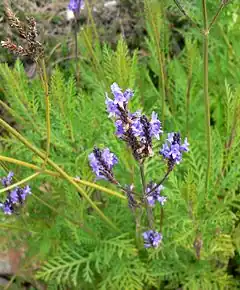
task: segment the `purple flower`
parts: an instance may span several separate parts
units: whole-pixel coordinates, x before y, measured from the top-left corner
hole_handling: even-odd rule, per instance
[[[181,162],[182,158],[182,153],[183,151],[188,152],[189,150],[189,143],[187,142],[187,138],[185,138],[185,140],[183,144],[181,144],[181,140],[180,133],[169,133],[165,144],[163,144],[163,146],[161,150],[160,149],[160,153],[165,159],[169,159],[168,160],[169,169],[172,169],[175,164],[179,164]]]
[[[21,191],[21,196],[22,200],[25,200],[27,196],[31,194],[31,187],[30,189],[29,185],[25,186]]]
[[[124,103],[125,105],[133,95],[133,94],[132,90],[128,89],[123,93],[121,88],[119,87],[117,83],[113,83],[111,86],[111,90],[114,97],[114,102],[122,107],[123,107]]]
[[[89,159],[90,167],[91,165],[93,171],[96,175],[98,179],[104,179],[108,180],[113,183],[117,184],[117,182],[114,177],[113,174],[112,169],[114,165],[118,163],[118,159],[113,153],[112,154],[108,148],[106,148],[102,150],[98,148],[94,148],[93,152],[89,155]]]
[[[149,248],[151,247],[156,248],[158,247],[162,240],[162,234],[152,230],[151,230],[144,232],[142,235],[144,239],[144,246],[145,248]]]
[[[118,137],[122,137],[126,131],[124,127],[123,122],[120,120],[116,120],[115,124],[116,130],[116,136]]]
[[[3,177],[1,180],[3,186],[6,187],[10,186],[11,185],[14,174],[14,173],[10,171],[7,176],[8,177]]]
[[[3,203],[0,203],[0,208],[2,208],[4,213],[7,215],[11,215],[13,212],[13,206],[9,199],[5,199],[7,200]]]
[[[18,187],[16,188],[9,193],[10,199],[12,204],[16,204],[20,202],[21,196],[21,189]]]
[[[114,99],[109,98],[107,92],[106,95],[106,100],[105,102],[107,106],[107,110],[109,113],[109,117],[115,117],[120,115],[120,110],[123,109],[125,110],[129,99],[133,96],[133,94],[132,90],[128,89],[123,93],[121,88],[119,87],[117,83],[113,83],[111,86],[111,91],[114,97]]]
[[[144,137],[147,139],[154,137],[159,140],[159,135],[163,133],[161,125],[161,123],[158,119],[157,112],[156,114],[153,110],[152,115],[152,117],[150,123],[148,120],[145,115],[140,116],[134,120],[132,126],[133,132],[136,137]]]
[[[109,118],[111,117],[115,117],[120,114],[120,112],[118,108],[118,105],[111,99],[106,95],[106,99],[105,103],[107,107],[107,110],[109,114]]]
[[[16,205],[23,204],[23,202],[30,193],[31,195],[31,190],[29,186],[28,185],[23,188],[19,187],[16,187],[12,190],[7,191],[7,197],[5,201],[4,202],[0,202],[0,209],[1,207],[4,213],[9,215],[13,213],[15,209]],[[13,172],[10,172],[6,178],[5,176],[2,180],[2,183],[4,187],[9,187],[7,186],[11,185],[14,174]]]
[[[70,0],[68,7],[68,9],[72,11],[74,13],[78,15],[79,15],[80,11],[80,10],[84,8],[84,1],[82,0]]]
[[[131,128],[132,126],[132,130],[135,137],[142,137],[144,136],[143,125],[141,121],[141,117],[137,118],[133,121]]]
[[[128,103],[129,99],[133,96],[133,90],[128,89],[123,93],[122,89],[118,85],[116,82],[111,85],[111,91],[114,98],[110,99],[106,93],[106,101],[105,101],[109,115],[109,117],[115,117],[116,136],[120,138],[126,142],[131,149],[134,157],[138,162],[149,156],[153,156],[152,143],[152,137],[159,139],[159,135],[163,133],[160,120],[159,122],[156,112],[152,112],[152,117],[150,122],[148,118],[139,111],[132,113],[128,110]]]
[[[150,134],[153,138],[153,136],[157,139],[159,140],[159,135],[163,133],[163,132],[162,128],[161,123],[158,119],[158,115],[153,110],[150,123],[151,127],[151,131]]]
[[[132,90],[131,89],[127,89],[124,93],[124,97],[126,101],[126,102],[134,95]]]
[[[147,187],[146,192],[147,196],[147,200],[149,204],[149,205],[153,207],[155,204],[155,202],[158,202],[163,206],[167,199],[165,196],[161,196],[160,194],[163,189],[164,189],[163,185],[158,186],[153,192],[152,189],[158,184],[154,183],[150,183]],[[148,194],[150,191],[151,193],[148,196]]]

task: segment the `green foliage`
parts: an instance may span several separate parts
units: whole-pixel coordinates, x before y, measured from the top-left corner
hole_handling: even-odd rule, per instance
[[[159,248],[147,250],[138,245],[135,222],[136,217],[129,209],[126,201],[86,186],[81,185],[100,210],[120,228],[120,233],[113,232],[95,213],[80,193],[65,180],[42,174],[30,184],[33,192],[40,200],[32,195],[19,216],[6,218],[1,215],[1,222],[10,227],[13,223],[21,229],[7,234],[0,225],[1,231],[13,245],[19,246],[19,241],[28,246],[27,259],[31,258],[39,264],[35,277],[47,283],[50,289],[107,289],[205,289],[238,289],[239,283],[229,269],[230,261],[234,259],[239,263],[240,249],[240,229],[239,225],[240,207],[239,188],[240,156],[239,151],[240,135],[239,120],[240,106],[239,67],[240,51],[237,41],[239,34],[239,6],[232,4],[226,7],[223,18],[211,30],[209,57],[209,95],[211,100],[212,164],[209,191],[205,191],[205,179],[207,162],[202,78],[202,35],[191,28],[177,31],[184,39],[185,45],[179,54],[172,54],[172,40],[175,31],[171,30],[164,6],[168,8],[169,13],[181,13],[166,0],[160,4],[156,1],[145,1],[145,14],[147,33],[145,40],[145,51],[130,52],[122,37],[114,51],[106,44],[101,46],[92,26],[84,27],[79,34],[80,61],[80,82],[78,87],[71,72],[73,66],[64,71],[56,66],[50,79],[51,125],[51,144],[50,157],[71,176],[80,176],[82,180],[95,181],[88,165],[88,156],[94,145],[107,146],[118,156],[120,163],[114,172],[123,185],[135,183],[136,191],[140,192],[139,170],[128,149],[114,135],[114,126],[107,116],[105,105],[105,91],[109,92],[109,85],[116,81],[124,89],[133,87],[135,94],[130,106],[132,110],[142,109],[148,115],[154,110],[165,120],[164,132],[179,131],[190,139],[190,151],[171,174],[165,184],[164,195],[168,197],[164,208],[163,229],[163,242]],[[19,60],[12,69],[4,64],[0,64],[0,85],[8,105],[8,111],[16,122],[16,128],[32,143],[44,151],[46,146],[45,111],[44,92],[39,79],[29,80]],[[43,162],[21,143],[6,132],[0,138],[3,145],[1,155],[12,157],[41,166]],[[167,169],[159,156],[155,154],[146,164],[146,180],[159,181]],[[1,162],[1,176],[11,169],[19,180],[31,174],[31,170],[20,166]],[[193,3],[185,7],[195,21],[200,24],[201,16],[200,6]],[[154,211],[155,228],[160,229],[161,207],[157,205]],[[216,3],[209,0],[209,15],[214,15]],[[142,216],[141,233],[147,229],[146,216]],[[164,138],[153,146],[158,152]],[[161,64],[164,68],[165,84],[162,79]],[[106,181],[100,181],[102,185],[111,187]],[[163,100],[163,85],[167,94]],[[165,113],[162,117],[162,103],[165,107]],[[83,223],[88,230],[78,226]],[[78,223],[74,225],[69,218]]]

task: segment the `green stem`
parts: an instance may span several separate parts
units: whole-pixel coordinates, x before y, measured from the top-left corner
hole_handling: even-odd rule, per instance
[[[47,164],[48,164],[54,168],[60,175],[77,189],[88,202],[101,218],[110,226],[114,229],[114,230],[119,231],[119,230],[112,222],[108,217],[104,215],[104,214],[94,203],[83,189],[63,170],[59,167],[56,163],[49,159],[47,159]],[[38,155],[41,159],[45,160],[46,155],[34,146],[26,139],[19,133],[7,123],[2,119],[0,117],[0,125],[13,135],[27,147],[33,152]]]
[[[78,53],[78,22],[76,17],[75,16],[74,31],[74,36],[75,50],[75,54],[76,70],[76,80],[78,86],[79,84],[80,78],[79,74],[80,74],[79,64]]]
[[[144,165],[142,162],[140,165],[140,170],[142,186],[142,193],[144,201],[145,206],[147,213],[147,215],[149,226],[152,230],[153,228],[153,217],[151,209],[150,210],[148,203],[146,198],[145,200],[146,188],[145,178],[144,169]]]
[[[162,179],[161,178],[161,182],[160,180],[156,185],[156,186],[153,187],[149,192],[145,194],[145,198],[151,195],[152,192],[154,191],[165,181],[172,170],[173,169],[169,169]]]
[[[160,231],[162,234],[163,226],[164,212],[162,205],[161,208],[160,221]]]
[[[199,29],[200,29],[199,25],[193,21],[193,20],[188,14],[179,2],[178,0],[173,0],[180,11],[186,18],[188,18],[193,25],[195,27]]]
[[[208,193],[209,181],[211,173],[211,154],[212,156],[211,149],[211,137],[210,116],[210,103],[208,89],[208,37],[208,22],[207,11],[206,0],[202,0],[203,11],[204,31],[203,40],[204,54],[203,59],[204,57],[204,96],[205,112],[205,116],[207,144],[207,167],[205,184],[205,188],[206,194]]]
[[[74,178],[72,176],[72,180],[75,181],[75,182],[98,190],[109,194],[115,196],[124,200],[127,200],[127,197],[119,193],[104,187],[88,181],[80,179]],[[0,155],[0,161],[4,161],[15,164],[32,169],[36,171],[40,171],[43,169],[42,168],[32,164],[25,162],[12,158]],[[52,176],[62,178],[62,176],[58,173],[54,171],[49,170],[46,170],[42,171],[42,174],[46,174]]]
[[[190,96],[192,81],[192,67],[189,73],[187,85],[186,100],[186,135],[189,139],[189,119],[190,115],[189,117],[190,111]]]
[[[19,181],[20,182],[17,182],[7,187],[0,190],[0,194],[7,191],[14,189],[16,187],[26,183],[27,182],[33,179],[38,176],[41,172],[36,172],[38,173],[35,173],[28,177]]]
[[[93,18],[92,12],[91,9],[91,3],[89,6],[89,1],[87,0],[85,1],[88,13],[88,17],[90,21],[91,26],[93,29],[94,34],[96,39],[99,45],[100,42],[98,33],[95,22]]]
[[[51,127],[50,118],[50,104],[49,95],[48,82],[46,70],[46,67],[44,59],[42,59],[40,65],[40,76],[44,90],[45,96],[46,115],[46,130],[47,134],[46,147],[46,153],[42,167],[45,168],[47,163],[47,162],[50,152]]]
[[[141,223],[142,211],[143,211],[142,207],[135,209],[135,214],[136,230],[136,243],[138,248],[140,249],[142,247],[141,236]]]
[[[209,26],[208,31],[210,31],[213,26],[218,18],[222,10],[225,5],[226,4],[222,3],[221,4],[218,9]]]

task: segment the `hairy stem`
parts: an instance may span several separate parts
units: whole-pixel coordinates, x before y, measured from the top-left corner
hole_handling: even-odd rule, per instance
[[[211,147],[211,137],[210,116],[210,102],[208,90],[208,37],[208,22],[207,11],[206,0],[202,0],[203,11],[204,31],[203,40],[204,54],[203,59],[204,57],[204,65],[203,69],[204,73],[204,84],[203,82],[204,90],[204,94],[205,116],[206,135],[207,139],[207,168],[206,172],[205,189],[207,195],[209,185],[209,181],[211,173],[211,154],[212,156]]]
[[[70,176],[63,170],[54,162],[48,158],[46,161],[49,165],[53,167],[60,175],[77,189],[88,202],[101,218],[110,226],[114,229],[114,230],[119,231],[119,230],[112,222],[95,204],[84,190],[73,180],[71,176]],[[13,135],[20,141],[28,148],[42,159],[45,160],[45,154],[38,149],[33,145],[19,133],[7,123],[2,119],[0,117],[0,125]]]
[[[145,206],[147,213],[147,215],[149,226],[152,230],[153,228],[153,217],[151,209],[149,207],[147,200],[144,198],[146,193],[146,188],[145,177],[144,168],[144,164],[142,164],[144,163],[140,164],[140,171],[142,187],[142,193],[144,201]]]

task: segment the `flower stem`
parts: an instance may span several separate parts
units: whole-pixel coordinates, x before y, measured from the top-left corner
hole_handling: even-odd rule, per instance
[[[48,82],[46,70],[46,67],[44,59],[41,59],[40,63],[36,63],[39,65],[40,71],[39,69],[40,78],[42,82],[42,85],[44,89],[45,98],[46,114],[46,130],[47,134],[46,149],[46,154],[42,167],[45,168],[47,163],[47,162],[50,152],[51,127],[50,118],[50,104],[49,95]]]
[[[212,156],[211,147],[211,136],[210,115],[210,103],[208,89],[208,40],[209,42],[208,35],[209,34],[208,27],[208,22],[207,11],[206,0],[202,0],[203,12],[204,30],[203,39],[204,57],[203,55],[204,61],[204,96],[205,112],[205,116],[207,140],[207,167],[205,185],[205,190],[207,195],[209,185],[209,181],[211,173],[211,154]]]
[[[149,226],[152,230],[153,228],[153,215],[151,209],[149,207],[147,200],[144,198],[146,194],[146,185],[145,180],[144,167],[144,163],[141,163],[140,166],[141,181],[142,185],[142,193],[144,200],[145,207],[147,212],[147,215]]]
[[[4,192],[9,191],[12,189],[14,189],[14,188],[23,184],[33,179],[38,176],[41,172],[36,172],[38,173],[35,173],[28,177],[19,181],[20,182],[17,182],[7,187],[0,190],[0,194]]]
[[[161,208],[160,221],[160,232],[162,233],[163,226],[164,212],[162,205]]]
[[[178,8],[183,15],[190,20],[190,21],[193,25],[195,27],[199,29],[200,29],[199,25],[193,21],[193,20],[188,14],[179,2],[178,0],[174,0],[175,3]]]
[[[127,197],[119,193],[104,187],[88,181],[80,179],[74,178],[71,179],[77,183],[90,187],[117,197],[122,199],[127,200]],[[32,164],[12,158],[0,155],[0,161],[3,161],[11,163],[25,167],[32,169],[36,171],[40,171],[43,169],[42,168]],[[41,172],[43,173],[41,174],[46,174],[52,176],[62,178],[62,177],[58,172],[49,170],[45,170]]]
[[[157,185],[153,187],[152,190],[149,191],[149,192],[145,194],[144,198],[149,197],[147,196],[151,195],[151,193],[157,189],[160,185],[163,185],[161,184],[165,181],[172,170],[173,169],[169,169],[162,179],[161,180],[161,181],[156,184]]]
[[[76,17],[75,16],[74,27],[74,36],[75,50],[75,54],[76,70],[76,79],[77,85],[79,85],[80,77],[79,61],[78,56],[78,21]]]
[[[221,12],[225,5],[223,2],[222,2],[219,7],[209,26],[208,31],[210,31],[213,26],[218,18]]]
[[[54,162],[48,158],[46,161],[49,165],[53,167],[60,175],[77,189],[88,202],[97,213],[102,219],[103,220],[116,231],[120,231],[112,222],[95,204],[84,190],[77,184],[75,180],[73,180],[71,176],[70,176],[63,170]],[[38,149],[33,145],[19,133],[6,122],[2,119],[0,117],[0,125],[13,135],[20,141],[28,148],[33,152],[38,155],[41,159],[45,160],[46,155]]]

